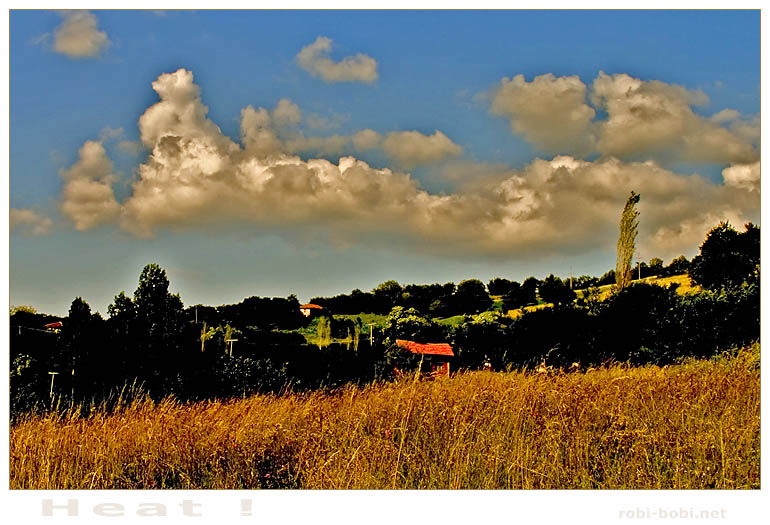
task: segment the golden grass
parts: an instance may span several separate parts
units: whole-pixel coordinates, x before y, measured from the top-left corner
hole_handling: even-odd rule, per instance
[[[10,487],[16,489],[198,488],[423,489],[518,489],[522,488],[643,489],[759,488],[760,480],[759,348],[757,344],[736,357],[664,367],[614,367],[575,373],[471,372],[444,379],[399,382],[347,388],[338,391],[183,404],[168,399],[159,403],[140,400],[109,415],[96,411],[88,418],[27,416],[10,428]]]
[[[693,284],[688,274],[686,274],[667,277],[659,277],[655,276],[632,280],[632,283],[642,283],[655,284],[660,286],[667,287],[672,284],[677,284],[677,292],[681,295],[696,293],[702,290],[700,286]],[[541,304],[529,306],[523,308],[508,310],[506,315],[514,319],[521,317],[524,312],[530,312],[553,307],[553,303],[541,303]],[[599,294],[598,299],[602,301],[607,299],[612,294],[614,286],[611,284],[598,287]],[[578,298],[584,297],[586,289],[575,290]]]

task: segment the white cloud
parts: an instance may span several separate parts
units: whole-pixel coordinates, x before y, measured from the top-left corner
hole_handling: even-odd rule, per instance
[[[382,139],[382,135],[375,131],[370,129],[364,129],[354,134],[352,138],[354,146],[357,150],[367,150],[381,147]]]
[[[754,163],[739,165],[734,165],[727,168],[722,171],[725,184],[731,186],[745,189],[752,192],[760,192],[761,172],[760,160]]]
[[[751,145],[717,123],[693,113],[692,106],[704,105],[709,101],[705,94],[678,86],[657,81],[642,81],[623,74],[607,75],[601,72],[592,85],[592,99],[595,105],[607,111],[608,117],[602,124],[597,148],[601,153],[609,155],[658,155],[685,162],[741,163],[755,161],[759,156]],[[723,113],[717,120],[733,115]]]
[[[376,60],[362,53],[346,57],[337,62],[328,57],[332,47],[332,40],[326,37],[319,36],[314,42],[303,48],[296,57],[300,67],[312,75],[320,77],[326,83],[349,82],[359,82],[371,84],[377,80],[378,76]]]
[[[438,130],[432,135],[425,135],[416,131],[405,131],[391,132],[386,135],[382,143],[382,149],[387,156],[397,162],[402,166],[407,167],[435,162],[445,158],[460,155],[462,151],[462,147],[456,144],[444,134]],[[359,135],[359,144],[362,139]]]
[[[708,97],[701,92],[658,81],[643,81],[625,74],[607,75],[601,71],[589,90],[577,76],[557,77],[551,74],[541,75],[528,83],[521,74],[512,79],[504,78],[494,94],[490,111],[509,118],[512,130],[541,150],[552,153],[572,153],[583,155],[593,152],[630,160],[657,160],[663,162],[688,162],[725,164],[754,162],[760,158],[757,150],[759,127],[757,118],[744,118],[735,110],[725,109],[707,118],[694,113],[693,107],[708,104]],[[606,115],[596,119],[599,109]]]
[[[737,110],[729,109],[724,109],[711,116],[710,119],[711,121],[719,124],[732,121],[740,118],[740,114]]]
[[[248,153],[266,156],[288,153],[312,152],[316,154],[330,156],[342,154],[351,147],[358,151],[381,149],[386,156],[402,167],[409,167],[436,162],[462,153],[462,148],[440,131],[436,131],[431,135],[425,135],[416,131],[405,131],[391,132],[384,136],[373,130],[367,129],[356,132],[352,136],[337,134],[326,136],[306,136],[301,130],[291,129],[302,121],[302,112],[298,106],[289,99],[282,98],[271,112],[264,108],[255,109],[251,105],[241,111],[241,140]],[[200,112],[202,119],[207,110],[197,94],[192,99],[199,108],[188,108],[191,113]],[[213,124],[199,118],[195,121],[211,128]],[[219,134],[218,129],[210,128],[215,134]],[[184,77],[192,83],[192,77]],[[174,75],[183,75],[179,71]]]
[[[263,108],[255,109],[250,105],[241,111],[241,122],[240,126],[241,134],[241,140],[247,152],[253,154],[263,156],[273,154],[279,152],[282,148],[282,143],[278,138],[272,126],[272,119],[269,112]]]
[[[120,206],[114,196],[112,185],[116,178],[113,172],[112,162],[107,158],[103,145],[99,142],[93,141],[87,141],[79,151],[79,158],[68,170],[62,170],[61,175],[65,182],[63,187],[60,208],[63,214],[73,221],[76,230],[85,230],[112,222],[117,218],[120,212]]]
[[[551,73],[533,78],[533,82],[527,82],[522,74],[510,79],[504,78],[495,93],[491,106],[493,113],[508,117],[513,132],[522,136],[541,150],[565,153],[585,153],[592,150],[594,140],[591,122],[595,115],[595,110],[586,104],[586,87],[577,76],[565,77],[555,77]]]
[[[11,230],[21,230],[29,234],[37,236],[48,234],[54,222],[49,218],[31,209],[10,209],[10,213],[9,217]]]
[[[299,124],[302,118],[300,108],[288,99],[282,97],[274,109],[272,115],[273,121],[276,126],[283,127]]]
[[[461,256],[482,254],[518,258],[568,251],[612,250],[616,242],[618,220],[627,195],[632,189],[642,195],[639,245],[644,252],[666,259],[684,253],[692,255],[708,230],[723,217],[737,224],[759,216],[759,194],[744,185],[746,178],[727,172],[724,179],[741,183],[716,185],[701,177],[679,175],[652,162],[626,162],[610,157],[591,162],[567,156],[535,161],[518,170],[465,163],[462,169],[474,183],[447,194],[431,194],[408,174],[373,167],[350,156],[335,162],[319,159],[304,160],[285,151],[286,145],[271,134],[273,116],[265,109],[244,108],[241,123],[243,147],[227,138],[207,116],[191,74],[181,71],[161,78],[153,84],[162,99],[139,118],[141,137],[152,153],[141,166],[131,195],[121,204],[120,223],[124,229],[146,237],[159,229],[210,228],[235,224],[290,237],[308,237],[339,243],[374,243],[393,247],[397,241],[413,249]],[[67,174],[68,179],[97,182],[92,202],[107,204],[98,219],[75,221],[82,229],[103,223],[105,218],[118,219],[109,188],[111,167],[98,143],[86,143],[79,160]],[[361,146],[385,147],[389,136],[404,139],[408,146],[394,148],[408,160],[412,144],[426,142],[444,155],[455,144],[438,132],[431,136],[400,132],[384,137],[370,129],[350,137]]]
[[[87,11],[68,11],[63,14],[65,20],[54,30],[54,42],[53,47],[54,51],[64,54],[71,58],[91,58],[96,57],[109,46],[110,42],[105,31],[98,31],[98,25],[96,17]]]
[[[347,145],[351,142],[351,137],[337,134],[323,137],[309,137],[299,134],[286,139],[284,143],[284,149],[288,152],[295,152],[312,151],[322,155],[338,155],[342,153]]]

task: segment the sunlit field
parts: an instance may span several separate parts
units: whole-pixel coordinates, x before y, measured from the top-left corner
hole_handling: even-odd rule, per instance
[[[10,425],[10,487],[16,489],[226,489],[249,488],[367,489],[751,489],[760,487],[760,391],[759,344],[731,355],[665,367],[614,366],[570,372],[470,372],[439,379],[408,377],[399,381],[331,391],[184,404],[168,399],[158,403],[147,400],[134,401],[108,414],[94,406],[90,415],[27,415]]]

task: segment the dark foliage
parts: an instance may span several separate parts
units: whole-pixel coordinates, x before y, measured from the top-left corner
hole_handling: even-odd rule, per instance
[[[157,399],[171,394],[182,400],[245,396],[258,393],[338,387],[350,382],[363,383],[390,376],[395,368],[414,370],[420,358],[396,347],[396,338],[425,343],[451,342],[455,355],[451,369],[490,367],[497,370],[544,365],[567,368],[576,362],[586,367],[612,361],[665,364],[688,356],[705,357],[759,339],[759,228],[750,224],[740,234],[724,222],[712,230],[691,265],[682,255],[664,268],[659,258],[642,267],[662,275],[680,273],[685,267],[707,290],[682,296],[675,289],[637,282],[602,301],[587,292],[579,302],[566,283],[551,274],[541,282],[532,277],[520,284],[500,278],[490,281],[487,290],[479,280],[442,284],[402,286],[394,281],[386,281],[369,294],[356,289],[350,295],[312,301],[348,311],[381,311],[388,306],[384,331],[371,346],[368,337],[362,336],[356,345],[335,343],[322,348],[308,344],[297,329],[308,325],[296,299],[250,297],[238,304],[215,307],[200,305],[184,309],[180,297],[170,293],[166,273],[156,265],[146,266],[132,297],[121,291],[109,307],[106,321],[80,297],[74,299],[65,319],[18,309],[11,314],[10,348],[11,415],[49,408],[60,401],[113,403],[125,395],[127,385],[136,385]],[[493,304],[487,291],[503,291],[504,310],[537,303],[537,296],[557,306],[529,312],[515,320],[487,309]],[[343,339],[362,330],[361,321],[330,317],[332,338]],[[450,329],[432,319],[460,313],[467,315]],[[584,284],[597,284],[614,279],[612,270],[599,279],[583,276],[574,280]],[[45,330],[45,324],[62,320],[60,331]]]
[[[575,300],[576,296],[575,292],[570,288],[568,284],[552,274],[544,279],[540,285],[539,290],[540,297],[544,302],[551,303],[558,305],[568,304]]]
[[[744,233],[739,233],[726,222],[722,222],[708,233],[706,239],[700,247],[700,254],[693,259],[689,268],[689,274],[693,282],[709,289],[740,286],[742,282],[756,280],[759,271],[760,257],[760,228],[750,223],[746,224]]]

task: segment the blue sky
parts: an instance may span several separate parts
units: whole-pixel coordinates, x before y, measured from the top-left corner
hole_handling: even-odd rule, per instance
[[[520,280],[530,275],[600,274],[614,266],[617,219],[630,189],[641,193],[640,258],[694,256],[707,230],[721,220],[759,222],[760,11],[708,11],[288,12],[11,11],[10,16],[10,301],[63,315],[76,295],[103,313],[117,292],[134,290],[140,269],[150,261],[163,265],[185,304],[230,304],[250,295],[310,297],[372,288],[386,279],[425,283],[500,276]]]

